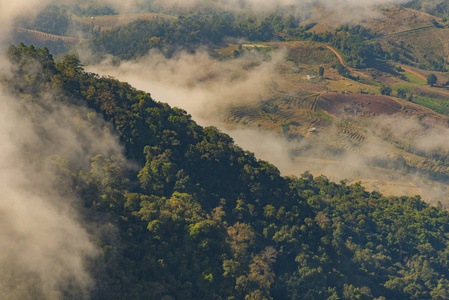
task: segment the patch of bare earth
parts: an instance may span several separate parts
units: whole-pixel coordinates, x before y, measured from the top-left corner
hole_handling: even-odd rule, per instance
[[[326,93],[322,95],[318,103],[318,107],[336,116],[343,117],[348,115],[353,116],[358,116],[387,115],[391,115],[399,112],[402,110],[402,106],[396,101],[393,98],[385,96],[361,94]]]

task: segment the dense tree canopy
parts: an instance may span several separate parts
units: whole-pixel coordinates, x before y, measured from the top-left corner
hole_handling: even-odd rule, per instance
[[[198,126],[185,111],[154,101],[149,94],[136,90],[126,83],[84,72],[76,56],[68,56],[57,64],[47,50],[21,45],[8,49],[8,56],[13,64],[14,76],[7,80],[8,89],[24,100],[20,104],[26,107],[28,101],[39,102],[44,91],[59,94],[53,100],[91,107],[90,120],[95,115],[101,116],[111,124],[126,150],[127,159],[138,164],[138,170],[127,171],[112,157],[102,154],[92,156],[90,168],[79,170],[72,166],[61,166],[60,172],[71,178],[62,187],[78,192],[86,221],[105,220],[103,231],[96,233],[98,245],[104,255],[90,266],[97,285],[91,295],[93,299],[418,299],[446,299],[449,286],[449,215],[446,210],[425,204],[419,197],[386,197],[376,192],[369,193],[358,184],[334,183],[322,176],[314,178],[308,172],[299,177],[282,177],[275,167],[234,144],[231,138],[215,128]],[[41,76],[30,76],[27,65],[42,65]]]
[[[193,50],[200,46],[209,46],[221,44],[228,38],[241,38],[251,41],[257,41],[268,42],[281,39],[318,41],[330,44],[341,52],[345,59],[352,67],[359,68],[373,67],[376,63],[376,58],[384,58],[386,54],[379,43],[369,44],[365,43],[366,40],[375,36],[373,32],[359,25],[354,27],[346,26],[341,26],[335,30],[319,34],[310,31],[308,27],[299,26],[299,20],[291,16],[286,16],[275,14],[271,14],[264,16],[247,16],[229,13],[217,13],[206,16],[200,13],[171,20],[161,19],[139,20],[127,25],[116,28],[102,34],[93,40],[91,45],[95,50],[109,53],[124,59],[134,58],[144,55],[151,49],[156,48],[163,51],[169,56],[181,49]]]
[[[273,20],[269,18],[262,19],[256,18],[239,18],[230,13],[214,14],[206,16],[199,13],[185,17],[181,16],[175,19],[170,20],[159,18],[147,20],[138,20],[130,24],[113,29],[102,34],[91,42],[91,46],[98,51],[102,51],[110,53],[124,59],[128,59],[141,56],[145,54],[151,49],[155,48],[163,51],[169,56],[178,50],[193,50],[200,46],[205,46],[216,45],[224,42],[224,38],[228,37],[240,38],[244,37],[252,41],[270,41],[274,36]],[[295,26],[292,23],[288,26]]]
[[[18,21],[18,26],[26,28],[62,36],[72,36],[79,37],[80,31],[87,37],[99,34],[99,30],[94,30],[93,24],[86,24],[79,21],[79,19],[74,17],[73,13],[80,15],[112,14],[116,14],[113,10],[107,7],[103,7],[96,5],[91,5],[83,9],[76,5],[74,7],[63,5],[50,4],[43,9],[37,16],[35,19],[22,19]]]
[[[427,83],[427,84],[432,86],[437,83],[437,79],[438,80],[436,75],[432,73],[430,74],[426,77]]]

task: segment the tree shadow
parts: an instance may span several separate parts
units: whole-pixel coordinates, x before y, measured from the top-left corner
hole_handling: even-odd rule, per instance
[[[404,75],[398,72],[396,66],[386,62],[378,62],[377,65],[377,69],[382,72],[390,74],[396,77],[404,77]]]

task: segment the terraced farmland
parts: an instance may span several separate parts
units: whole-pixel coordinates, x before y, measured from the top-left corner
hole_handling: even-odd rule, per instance
[[[345,136],[347,139],[356,144],[357,144],[361,143],[365,141],[365,136],[358,131],[360,130],[355,129],[351,126],[345,125],[341,125],[340,128],[339,135]]]
[[[247,107],[232,107],[228,112],[224,118],[224,121],[228,123],[233,123],[247,125],[257,125],[258,121],[261,117],[261,113],[257,108]]]
[[[23,28],[16,28],[16,32],[15,34],[20,36],[24,39],[39,44],[43,43],[46,41],[61,41],[66,44],[70,46],[74,46],[79,44],[85,41],[85,40],[77,38],[64,36],[60,36],[34,30],[31,30]]]

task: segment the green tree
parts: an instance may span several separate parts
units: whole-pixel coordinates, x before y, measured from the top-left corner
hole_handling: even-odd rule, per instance
[[[322,77],[324,76],[324,67],[320,66],[319,69],[319,76]]]
[[[337,70],[338,74],[344,77],[348,77],[350,76],[350,72],[346,67],[341,64],[338,64],[336,68],[337,68]]]
[[[380,92],[383,95],[390,95],[392,91],[392,88],[389,86],[383,85],[382,87],[381,85]]]
[[[406,90],[402,88],[399,88],[397,91],[398,96],[401,98],[405,99],[406,97]]]
[[[427,78],[427,84],[431,86],[432,86],[437,83],[437,79],[438,80],[436,75],[432,73],[428,75]]]

